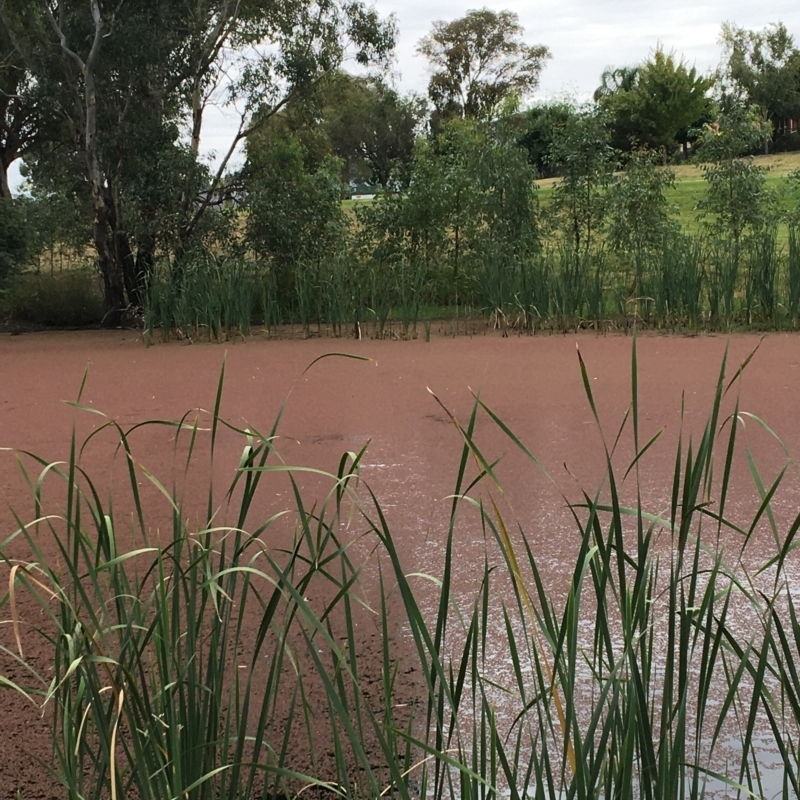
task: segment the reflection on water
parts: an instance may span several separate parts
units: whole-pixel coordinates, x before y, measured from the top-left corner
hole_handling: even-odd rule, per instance
[[[738,689],[732,701],[728,696],[728,684],[723,674],[711,684],[702,720],[689,719],[689,731],[702,727],[695,743],[687,743],[687,760],[699,767],[694,788],[711,798],[750,796],[745,786],[754,786],[757,797],[795,797],[786,774],[786,764],[797,764],[790,752],[782,756],[763,705],[752,701],[753,680],[746,671],[738,679]],[[520,725],[521,697],[516,685],[520,677],[534,687],[534,670],[530,661],[515,665],[510,655],[503,608],[515,607],[512,583],[504,576],[503,558],[473,509],[462,508],[457,523],[450,604],[468,618],[485,565],[498,568],[490,603],[487,646],[482,662],[482,688],[495,710],[498,727],[509,730]],[[770,602],[788,621],[787,598],[796,599],[800,580],[800,565],[790,555],[777,576],[775,567],[761,568],[779,552],[782,533],[776,542],[771,522],[765,515],[745,548],[743,536],[726,532],[717,542],[715,526],[709,526],[707,549],[699,566],[698,591],[702,591],[716,552],[722,552],[731,577],[727,585],[731,597],[725,624],[739,643],[757,642],[764,631],[764,611]],[[431,497],[431,481],[426,482],[409,462],[378,461],[365,466],[364,475],[372,484],[381,475],[417,475],[417,479],[382,483],[381,504],[388,510],[393,531],[414,544],[407,556],[411,571],[426,572],[437,578],[446,553],[448,499]],[[575,565],[578,539],[575,522],[558,493],[537,509],[535,522],[522,525],[555,608],[561,609]],[[579,718],[585,731],[597,700],[598,685],[591,658],[596,623],[594,607],[586,600],[577,623],[578,651],[588,655],[575,666],[575,693]],[[653,609],[651,687],[663,680],[668,643],[666,598],[655,588]],[[798,492],[784,493],[771,505],[776,531],[786,531],[800,504]],[[432,623],[438,611],[438,598],[429,581],[415,582],[423,612]],[[674,555],[668,531],[662,531],[656,548],[665,574]],[[447,641],[452,656],[462,651],[464,630],[451,625]],[[642,498],[644,508],[668,509],[669,499],[654,491]],[[511,615],[513,637],[520,641],[531,634],[523,618]],[[779,708],[783,690],[775,675],[766,674],[764,680]],[[731,518],[752,519],[752,498],[740,510],[734,505],[725,512]],[[775,721],[787,737],[796,742],[798,733],[789,722]],[[737,587],[737,583],[763,601],[760,610]],[[698,679],[697,664],[688,664],[690,681]],[[747,743],[749,758],[742,758],[747,727],[752,727]],[[620,649],[623,639],[618,628],[611,637]],[[660,690],[655,688],[649,701],[660,704]],[[691,794],[692,771],[688,768],[687,795]],[[507,787],[500,796],[512,796]],[[744,760],[746,773],[740,772]]]

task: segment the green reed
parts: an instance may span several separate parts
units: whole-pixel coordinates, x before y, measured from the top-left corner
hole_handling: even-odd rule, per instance
[[[745,291],[745,299],[748,322],[752,322],[754,316],[765,322],[776,322],[777,309],[777,283],[779,259],[776,228],[765,230],[749,244],[747,255],[747,273]]]
[[[800,516],[780,529],[772,506],[789,464],[770,483],[763,480],[740,429],[745,423],[769,429],[728,397],[753,354],[730,376],[723,360],[707,422],[699,436],[678,435],[666,507],[649,511],[643,489],[661,432],[642,438],[636,345],[633,341],[630,406],[614,436],[606,437],[588,368],[579,354],[577,367],[602,443],[606,471],[597,488],[564,503],[572,535],[563,534],[563,555],[571,564],[566,595],[552,593],[552,573],[540,559],[528,524],[514,519],[496,470],[499,459],[475,439],[483,420],[551,482],[540,460],[480,397],[463,423],[445,409],[461,447],[441,562],[426,575],[408,572],[405,557],[376,496],[358,473],[367,451],[344,453],[335,474],[284,465],[275,450],[282,408],[269,432],[232,427],[220,417],[224,368],[210,417],[140,423],[126,430],[110,418],[81,445],[73,434],[69,455],[62,463],[20,453],[33,509],[1,543],[10,588],[0,600],[13,641],[0,647],[0,660],[25,665],[34,679],[24,686],[1,680],[50,714],[53,738],[52,774],[70,798],[241,798],[319,795],[350,797],[518,798],[702,797],[709,787],[744,796],[797,795],[800,739],[800,624],[785,567],[793,559]],[[206,511],[200,516],[183,503],[195,460],[208,456],[210,476],[221,436],[241,438],[243,453],[225,492],[208,481]],[[82,454],[96,436],[114,434],[129,483],[115,486],[116,505],[81,465]],[[184,460],[171,485],[152,474],[134,454],[137,430],[162,425]],[[463,594],[454,581],[462,538],[474,539],[477,524],[486,546],[475,592]],[[731,478],[738,458],[747,462],[759,508],[748,521],[731,519]],[[744,572],[739,563],[759,525],[771,530],[775,550]],[[760,744],[766,736],[784,763],[778,789],[760,766]],[[368,620],[381,641],[380,667],[364,662],[361,635]],[[26,658],[28,643],[39,637],[53,652],[44,672]],[[305,497],[300,480],[309,471],[329,482],[321,498]],[[17,599],[26,591],[42,609],[39,617],[21,620]],[[267,481],[286,479],[292,502],[281,506]],[[286,545],[270,549],[262,539],[280,525]],[[123,492],[133,508],[132,521],[117,518]],[[744,611],[753,621],[735,622]]]
[[[788,241],[787,286],[787,306],[789,318],[792,326],[796,328],[800,314],[800,232],[797,227],[792,226],[789,231]]]

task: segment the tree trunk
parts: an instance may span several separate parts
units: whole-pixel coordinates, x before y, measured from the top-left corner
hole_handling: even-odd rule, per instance
[[[8,166],[4,160],[0,159],[0,198],[7,199],[12,199],[12,196],[8,180]]]
[[[97,98],[95,76],[95,69],[103,38],[104,24],[99,0],[90,0],[90,9],[94,24],[94,34],[90,51],[85,61],[68,45],[67,39],[49,6],[45,3],[45,12],[59,40],[61,48],[65,55],[77,65],[83,80],[83,143],[87,177],[90,188],[94,215],[93,228],[93,237],[98,259],[98,265],[103,281],[106,314],[103,321],[104,327],[116,327],[121,323],[125,305],[124,280],[113,237],[113,210],[99,158],[97,144]]]
[[[117,257],[115,243],[112,238],[112,209],[108,199],[108,194],[97,154],[96,141],[96,99],[94,77],[91,71],[85,70],[84,74],[86,95],[86,144],[85,153],[94,214],[93,237],[98,256],[98,265],[103,279],[106,314],[103,321],[104,327],[117,327],[121,324],[125,303],[124,281],[120,262]]]
[[[688,161],[689,155],[688,141],[684,141],[682,144],[682,148],[683,158],[684,161]]]
[[[135,261],[129,238],[123,227],[123,222],[118,193],[110,189],[108,193],[111,199],[111,203],[109,223],[112,231],[114,256],[117,270],[121,271],[123,283],[129,304],[141,309],[140,283],[136,274]]]
[[[114,234],[115,252],[115,257],[121,268],[125,290],[130,304],[137,308],[142,308],[142,301],[139,281],[136,272],[136,263],[127,234],[121,230],[116,230]]]
[[[103,281],[106,312],[103,321],[103,326],[110,328],[118,327],[121,323],[125,304],[124,282],[119,264],[116,258],[115,248],[110,240],[107,208],[96,207],[93,228],[94,243],[98,256],[98,264]]]

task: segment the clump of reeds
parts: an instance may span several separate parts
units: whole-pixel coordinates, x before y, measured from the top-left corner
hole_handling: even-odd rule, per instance
[[[642,440],[635,341],[629,410],[613,439],[603,436],[606,470],[598,488],[565,505],[574,535],[563,544],[571,564],[566,594],[557,600],[526,526],[511,522],[494,457],[474,437],[481,414],[538,470],[544,470],[536,456],[480,397],[464,422],[449,415],[461,447],[442,562],[426,576],[410,573],[377,497],[358,475],[366,451],[346,453],[318,503],[306,497],[298,480],[305,470],[284,465],[274,452],[279,415],[271,432],[231,427],[219,417],[224,371],[209,420],[185,418],[169,426],[185,453],[185,476],[205,439],[212,462],[220,435],[241,436],[244,451],[226,493],[209,484],[207,509],[199,521],[183,504],[181,486],[162,482],[134,457],[135,432],[107,421],[118,440],[134,511],[132,534],[83,468],[75,436],[65,463],[25,455],[39,473],[26,472],[34,509],[3,542],[9,589],[1,601],[14,636],[2,657],[29,666],[36,680],[14,687],[50,713],[54,748],[53,775],[73,798],[243,798],[325,793],[329,796],[605,798],[618,797],[702,797],[710,789],[753,796],[798,793],[800,623],[785,566],[793,556],[800,515],[781,530],[772,505],[787,469],[765,484],[739,431],[743,424],[764,424],[725,399],[747,362],[730,377],[723,361],[707,423],[698,439],[679,435],[665,509],[648,510],[644,489],[649,455],[660,434]],[[455,569],[470,514],[485,534],[485,555],[478,590],[465,600],[455,595]],[[747,523],[731,519],[731,477],[742,446],[753,480],[758,509]],[[382,642],[379,671],[366,672],[359,620],[368,615]],[[744,571],[740,556],[761,524],[772,532],[775,550]],[[141,481],[163,499],[172,527],[154,539]],[[264,503],[265,479],[287,478],[293,500],[290,509]],[[52,649],[50,668],[39,673],[26,660],[26,645],[37,636]],[[25,591],[38,601],[43,621],[20,619],[18,599]],[[764,772],[760,749],[766,743],[780,752],[781,775]],[[578,365],[593,416],[603,434],[588,368],[578,354]],[[262,537],[290,518],[285,548],[268,548]],[[400,703],[407,666],[416,670],[415,703]],[[50,509],[51,483],[61,483],[64,501]],[[627,428],[633,445],[626,457],[619,449]],[[723,545],[733,537],[739,546],[728,556]],[[369,563],[355,556],[363,544]]]

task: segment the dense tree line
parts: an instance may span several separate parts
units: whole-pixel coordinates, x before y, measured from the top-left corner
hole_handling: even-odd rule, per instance
[[[358,0],[304,0],[269,4],[269,13],[257,0],[167,0],[157,3],[118,3],[105,0],[1,0],[0,21],[5,57],[0,74],[8,101],[0,110],[0,165],[7,196],[7,168],[14,158],[25,156],[25,171],[35,197],[74,197],[87,211],[111,325],[118,320],[126,304],[141,305],[141,292],[157,253],[169,253],[178,271],[194,249],[217,237],[223,246],[226,233],[224,216],[213,213],[237,188],[227,166],[238,145],[266,125],[289,104],[309,94],[322,79],[336,71],[349,53],[361,64],[381,63],[392,53],[395,28]],[[218,168],[212,172],[199,153],[207,104],[223,89],[231,106],[238,110],[239,123]]]
[[[639,263],[668,231],[662,192],[671,179],[653,165],[706,154],[710,191],[703,208],[739,242],[753,222],[721,208],[723,180],[747,182],[758,195],[757,171],[740,168],[742,155],[800,146],[795,124],[800,117],[800,52],[784,24],[750,32],[727,24],[722,27],[723,62],[715,75],[702,75],[677,55],[658,48],[640,64],[605,69],[590,105],[562,101],[525,107],[551,54],[545,45],[529,43],[515,13],[480,9],[455,20],[437,22],[417,46],[433,67],[427,97],[398,92],[387,73],[397,31],[358,0],[305,0],[270,4],[268,14],[257,0],[165,0],[157,4],[112,3],[105,0],[0,1],[0,187],[0,278],[13,272],[54,239],[92,250],[102,279],[108,324],[118,324],[126,308],[141,308],[158,264],[178,287],[186,270],[222,254],[251,259],[269,274],[275,292],[294,292],[298,273],[346,251],[352,257],[389,265],[400,260],[441,267],[450,274],[456,295],[471,263],[509,264],[528,257],[555,228],[576,258],[589,258],[600,238]],[[209,104],[216,102],[236,111],[238,123],[213,170],[199,150]],[[349,213],[340,203],[352,187],[365,182],[382,195],[380,201]],[[537,211],[535,177],[560,177],[547,221]],[[21,158],[27,196],[11,198],[8,168]],[[344,70],[348,58],[367,68],[356,76]],[[243,147],[244,165],[231,167]]]

